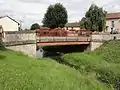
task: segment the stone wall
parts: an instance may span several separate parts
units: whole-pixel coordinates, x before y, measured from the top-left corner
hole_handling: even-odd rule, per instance
[[[4,38],[2,39],[3,43],[5,46],[7,48],[12,50],[21,52],[29,56],[36,56],[36,35],[35,31],[15,31],[13,32],[4,32]]]
[[[102,45],[103,45],[103,42],[91,42],[90,45],[90,51],[93,51],[98,48]]]
[[[92,41],[99,41],[97,42],[102,41],[106,41],[113,40],[115,38],[116,39],[120,39],[120,34],[106,34],[102,33],[100,34],[92,34],[91,39],[92,37]]]
[[[12,32],[4,32],[4,35],[3,42],[16,42],[25,41],[29,41],[29,44],[32,40],[33,42],[32,43],[36,41],[36,35],[35,31],[16,31]]]
[[[20,52],[24,53],[24,54],[32,57],[36,57],[36,44],[28,44],[24,45],[20,45],[12,46],[7,46],[6,48],[11,50]]]
[[[98,48],[105,42],[111,40],[117,39],[118,41],[120,38],[120,34],[108,34],[104,33],[101,33],[97,34],[92,34],[91,37],[91,44],[90,45],[91,51],[93,51]]]

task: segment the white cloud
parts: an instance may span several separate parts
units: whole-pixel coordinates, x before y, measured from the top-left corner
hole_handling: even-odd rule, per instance
[[[46,12],[47,7],[51,4],[53,4],[57,2],[59,2],[63,4],[66,8],[68,12],[69,22],[79,21],[84,15],[85,13],[88,9],[92,3],[94,3],[101,7],[105,7],[103,8],[109,12],[116,12],[120,10],[120,4],[119,0],[0,0],[0,15],[4,15],[7,14],[11,16],[19,21],[22,20],[24,24],[24,27],[28,27],[29,26],[33,23],[36,22],[41,23],[43,17],[45,12]]]

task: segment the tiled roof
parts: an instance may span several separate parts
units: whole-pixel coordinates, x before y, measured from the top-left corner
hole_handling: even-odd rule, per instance
[[[118,13],[108,13],[106,17],[106,19],[120,19],[120,12],[116,12]]]
[[[77,22],[73,22],[75,23],[68,23],[64,26],[67,27],[80,27],[80,24]]]
[[[10,18],[10,19],[19,24],[21,24],[14,19],[9,16],[5,15],[7,16],[0,16],[0,19],[6,17]]]

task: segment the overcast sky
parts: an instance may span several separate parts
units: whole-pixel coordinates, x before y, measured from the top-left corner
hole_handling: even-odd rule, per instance
[[[29,28],[31,25],[32,24],[36,22],[40,24],[43,24],[41,23],[44,16],[45,11],[46,13],[47,8],[50,4],[61,3],[65,6],[68,12],[68,21],[71,22],[76,22],[80,20],[85,14],[85,13],[88,9],[92,3],[94,3],[101,7],[103,7],[106,11],[111,12],[120,12],[120,1],[118,0],[0,0],[0,16],[4,15],[8,15],[20,22],[21,22],[24,28]]]

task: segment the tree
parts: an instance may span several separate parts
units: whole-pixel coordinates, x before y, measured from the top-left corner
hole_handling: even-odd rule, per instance
[[[105,11],[101,8],[100,8],[94,4],[93,3],[87,12],[86,11],[85,17],[82,18],[80,22],[80,27],[83,29],[88,29],[92,31],[101,31],[105,30],[106,26],[106,13],[108,12]]]
[[[88,29],[89,28],[88,25],[87,18],[83,17],[80,22],[80,28],[84,29]]]
[[[33,30],[40,29],[40,25],[37,23],[36,23],[32,25],[30,29],[31,30]]]
[[[45,14],[42,23],[43,21],[43,26],[48,27],[53,29],[54,28],[55,28],[62,27],[60,28],[64,27],[68,20],[67,21],[68,18],[67,11],[65,7],[61,4],[59,3],[54,4],[56,5],[50,5],[47,10]]]

